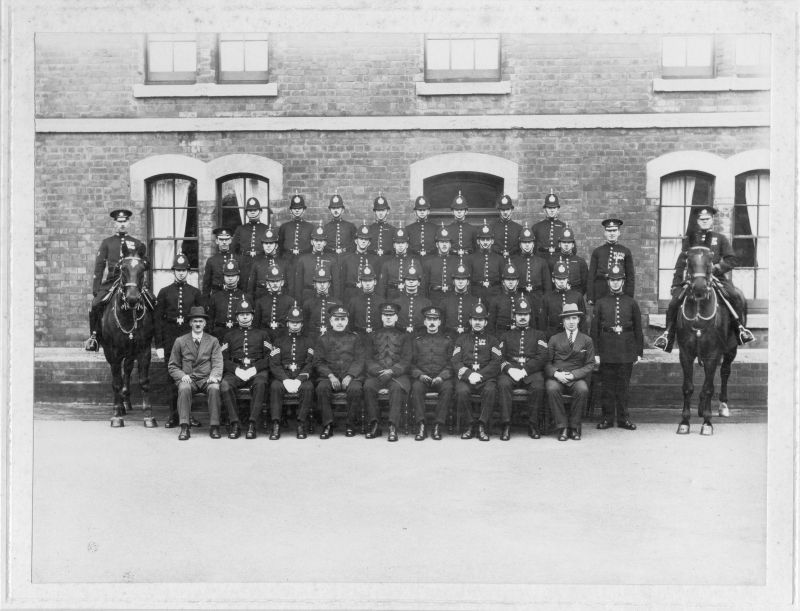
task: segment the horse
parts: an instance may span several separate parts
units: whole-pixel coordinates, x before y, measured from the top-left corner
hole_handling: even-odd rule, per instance
[[[676,332],[683,375],[683,403],[682,418],[676,434],[688,434],[690,430],[690,402],[694,391],[693,376],[693,367],[696,357],[703,368],[705,377],[699,399],[698,416],[703,418],[701,435],[713,435],[711,400],[714,393],[714,378],[718,367],[720,367],[721,383],[719,415],[725,417],[729,415],[727,392],[727,385],[732,363],[736,357],[738,345],[735,332],[731,328],[732,314],[726,302],[720,303],[722,299],[713,287],[715,280],[712,275],[712,252],[704,246],[696,246],[689,249],[686,253],[688,285],[677,319]]]
[[[129,251],[123,241],[119,270],[120,274],[103,311],[99,341],[107,361],[111,367],[114,403],[111,427],[124,427],[123,415],[132,410],[130,395],[130,379],[134,364],[138,362],[138,374],[142,397],[142,407],[144,414],[144,426],[148,428],[157,427],[149,397],[149,372],[151,357],[151,346],[154,334],[153,315],[145,303],[142,291],[148,263],[133,251]]]

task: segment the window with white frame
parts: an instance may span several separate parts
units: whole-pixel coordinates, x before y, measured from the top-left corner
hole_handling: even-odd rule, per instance
[[[662,78],[709,78],[714,77],[714,36],[702,36],[667,36],[662,39]]]
[[[218,35],[218,81],[228,83],[250,83],[255,82],[264,83],[268,82],[268,39],[267,34],[250,33],[224,33]]]
[[[758,301],[756,305],[765,307],[768,297],[769,237],[768,239],[770,174],[765,169],[741,174],[735,177],[735,192],[732,229],[733,237],[732,246],[737,259],[737,267],[733,270],[731,278],[734,284],[741,289],[746,299]]]
[[[736,38],[735,45],[735,60],[736,72],[738,76],[749,77],[753,77],[768,76],[770,69],[770,39],[769,35],[741,35]]]
[[[198,224],[196,182],[189,178],[178,176],[160,176],[147,181],[148,227],[148,252],[151,258],[152,286],[156,292],[173,281],[172,265],[176,254],[181,252],[189,259],[190,269],[187,281],[194,286],[198,287]]]
[[[146,49],[147,83],[181,83],[188,84],[196,82],[197,66],[197,46],[194,34],[148,34]]]
[[[425,81],[429,82],[456,81],[500,81],[501,48],[499,35],[469,35],[433,34],[425,36]]]
[[[696,222],[691,214],[691,206],[713,206],[714,176],[697,172],[679,172],[661,178],[661,195],[659,237],[658,282],[658,299],[667,301],[671,296],[671,288],[676,260],[682,251],[682,240],[692,229]]]
[[[218,182],[218,221],[220,226],[224,226],[232,231],[237,227],[245,222],[245,213],[244,208],[247,200],[251,197],[258,198],[263,211],[259,221],[269,225],[271,221],[271,211],[269,207],[269,181],[262,177],[250,174],[239,174],[223,177]]]

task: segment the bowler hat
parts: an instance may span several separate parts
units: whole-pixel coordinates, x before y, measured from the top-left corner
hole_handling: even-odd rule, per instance
[[[578,308],[577,304],[571,303],[565,303],[563,307],[562,311],[559,316],[562,318],[570,316],[584,316],[584,312],[583,312]]]
[[[204,306],[191,306],[187,319],[190,321],[194,318],[198,318],[203,317],[207,322],[210,318],[209,315],[205,311]]]

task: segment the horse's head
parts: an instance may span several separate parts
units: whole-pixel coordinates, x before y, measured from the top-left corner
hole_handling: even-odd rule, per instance
[[[686,256],[686,271],[690,284],[690,290],[695,299],[699,300],[707,297],[710,289],[711,275],[713,266],[712,261],[712,254],[709,248],[702,246],[695,246],[688,249]]]
[[[121,289],[123,298],[128,307],[133,307],[137,306],[141,298],[141,293],[147,268],[146,262],[141,258],[133,254],[129,254],[120,260],[119,264]]]

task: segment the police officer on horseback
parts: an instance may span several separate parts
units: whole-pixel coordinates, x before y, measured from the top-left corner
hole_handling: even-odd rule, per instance
[[[100,348],[97,339],[97,333],[104,305],[108,300],[108,295],[119,276],[119,262],[123,256],[122,249],[123,241],[128,252],[145,259],[146,253],[146,245],[136,238],[127,234],[129,220],[133,213],[126,209],[116,209],[109,214],[114,221],[115,232],[112,236],[105,238],[98,249],[95,261],[92,290],[93,298],[89,316],[90,328],[90,338],[86,340],[84,347],[88,351],[96,351]],[[152,311],[154,304],[154,299],[145,286],[143,290],[143,295],[148,306]]]
[[[745,305],[743,296],[727,277],[727,273],[736,267],[737,259],[728,239],[720,233],[711,230],[714,215],[719,211],[709,206],[694,206],[693,210],[697,223],[697,229],[691,232],[683,240],[681,253],[676,262],[672,286],[672,297],[666,315],[666,330],[654,341],[654,346],[667,352],[671,352],[675,338],[675,327],[678,308],[686,293],[687,284],[684,278],[686,263],[686,253],[690,247],[701,246],[708,248],[712,254],[712,284],[720,297],[732,311],[732,324],[740,344],[750,343],[755,339],[752,333],[743,325]]]

